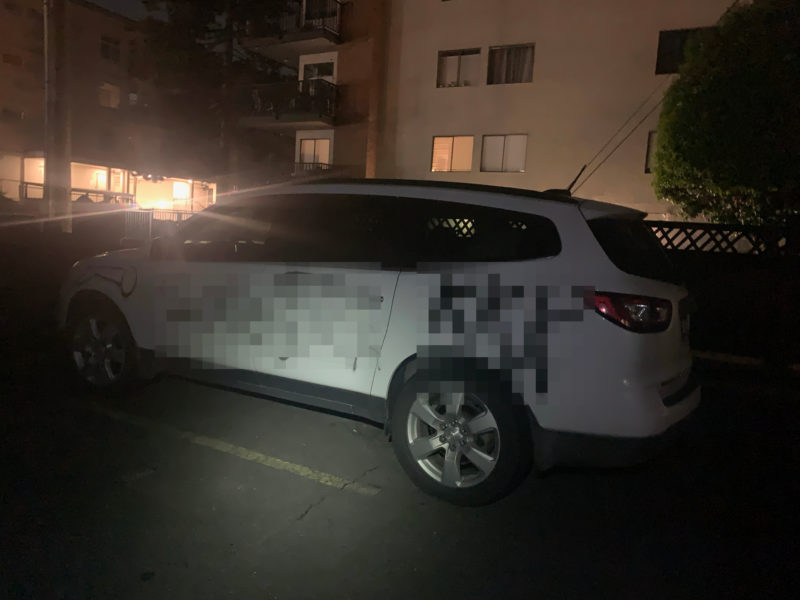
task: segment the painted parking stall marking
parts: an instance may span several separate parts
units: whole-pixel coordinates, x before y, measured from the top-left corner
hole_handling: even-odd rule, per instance
[[[221,440],[178,429],[144,417],[134,415],[109,408],[98,403],[89,403],[85,408],[115,420],[138,426],[152,432],[183,440],[246,460],[274,470],[284,471],[320,484],[365,496],[375,496],[380,492],[380,488],[364,484],[310,468],[306,466],[290,462]]]

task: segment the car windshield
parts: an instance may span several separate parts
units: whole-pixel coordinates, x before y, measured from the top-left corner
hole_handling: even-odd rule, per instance
[[[607,255],[619,269],[632,275],[674,283],[680,283],[680,278],[657,238],[645,221],[639,218],[623,217],[616,216],[592,219],[588,221],[589,227]]]

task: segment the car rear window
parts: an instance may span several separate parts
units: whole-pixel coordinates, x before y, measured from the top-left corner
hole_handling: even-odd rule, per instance
[[[604,217],[588,220],[589,227],[607,255],[617,268],[629,274],[674,283],[680,283],[680,278],[653,231],[644,220],[633,218]]]

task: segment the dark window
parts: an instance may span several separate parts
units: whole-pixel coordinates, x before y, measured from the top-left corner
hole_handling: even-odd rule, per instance
[[[652,169],[655,161],[655,153],[657,145],[657,131],[649,131],[648,133],[646,153],[645,164],[645,173],[652,173]]]
[[[337,13],[337,5],[340,3],[333,0],[306,0],[305,17],[306,20],[315,20],[335,17]]]
[[[440,51],[438,55],[437,82],[437,87],[460,87],[477,85],[480,77],[480,48],[459,50]]]
[[[137,58],[137,44],[136,40],[130,40],[128,46],[128,64],[131,68],[135,65]]]
[[[381,263],[385,266],[413,268],[418,262],[465,262],[514,261],[554,256],[560,252],[561,244],[555,225],[548,219],[535,215],[456,203],[393,197],[324,194],[270,196],[254,200],[250,206],[220,206],[200,213],[185,223],[178,234],[186,260],[217,261],[339,262]]]
[[[19,14],[20,10],[20,6],[16,2],[10,1],[5,1],[4,4],[5,8],[10,12],[14,14]]]
[[[0,109],[0,119],[7,121],[18,121],[24,119],[24,112],[4,107],[5,108]]]
[[[604,218],[588,220],[589,227],[605,252],[617,268],[632,275],[676,283],[680,282],[671,263],[654,233],[646,222],[637,218]]]
[[[100,53],[101,57],[118,64],[120,60],[120,40],[106,36],[101,36]]]
[[[548,218],[530,214],[465,204],[426,200],[405,199],[398,201],[398,220],[401,224],[405,248],[415,253],[409,262],[498,262],[534,259],[557,255],[561,249],[561,243],[556,227]]]
[[[659,40],[655,73],[658,74],[664,74],[677,73],[680,65],[683,62],[686,44],[690,38],[699,32],[706,31],[713,28],[689,28],[691,29],[668,30],[659,32]]]
[[[10,64],[16,66],[22,66],[23,62],[22,57],[18,55],[5,53],[2,56],[2,62],[6,64]]]
[[[527,83],[532,81],[534,57],[534,44],[492,47],[489,50],[489,60],[487,84]]]
[[[324,77],[333,77],[334,71],[334,64],[332,60],[327,62],[308,64],[304,65],[304,75],[303,73],[304,80],[309,80]]]

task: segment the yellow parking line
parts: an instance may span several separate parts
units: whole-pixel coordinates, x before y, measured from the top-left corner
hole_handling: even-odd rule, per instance
[[[217,439],[178,429],[147,418],[129,414],[106,407],[98,403],[90,403],[88,409],[116,420],[139,426],[148,430],[180,439],[243,459],[273,469],[288,472],[297,476],[328,486],[366,496],[373,496],[379,493],[380,489],[376,487],[360,483],[277,458],[240,446]]]

